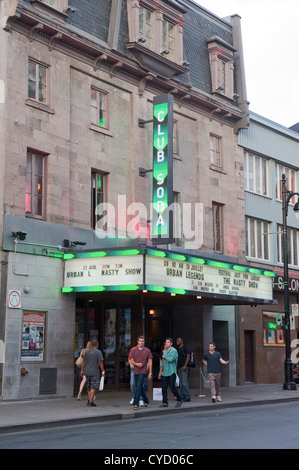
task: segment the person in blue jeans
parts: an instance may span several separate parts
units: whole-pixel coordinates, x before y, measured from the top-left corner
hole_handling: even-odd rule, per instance
[[[176,397],[177,401],[175,406],[180,407],[182,403],[181,395],[178,392],[175,385],[178,355],[178,353],[176,349],[172,347],[174,341],[170,338],[166,338],[165,345],[166,349],[163,351],[159,374],[158,377],[162,382],[162,391],[163,403],[159,407],[168,407],[167,390],[169,386],[174,396]]]
[[[176,341],[178,353],[177,371],[179,379],[181,397],[184,402],[190,402],[191,400],[189,386],[189,378],[190,368],[188,367],[188,363],[190,359],[191,352],[188,346],[183,343],[183,338],[178,337]]]
[[[139,336],[137,340],[137,347],[133,348],[130,354],[130,361],[134,368],[134,380],[135,384],[134,399],[134,408],[136,411],[139,407],[139,398],[142,396],[145,408],[149,403],[148,397],[145,392],[144,384],[147,373],[150,381],[152,378],[152,354],[150,350],[144,346],[145,342],[144,336]]]

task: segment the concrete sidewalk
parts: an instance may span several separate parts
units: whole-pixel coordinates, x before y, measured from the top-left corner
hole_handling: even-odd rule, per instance
[[[0,401],[0,434],[4,433],[53,427],[127,419],[171,413],[178,413],[194,411],[249,406],[263,404],[274,404],[291,401],[299,401],[299,384],[296,391],[283,390],[282,384],[274,384],[260,385],[252,384],[243,386],[221,388],[222,403],[211,403],[209,389],[202,390],[199,396],[199,390],[191,389],[191,402],[185,403],[179,408],[175,408],[176,403],[171,393],[168,391],[169,403],[169,408],[159,408],[160,402],[151,400],[152,396],[148,393],[150,404],[148,408],[140,407],[136,412],[130,404],[131,395],[129,391],[116,391],[106,390],[97,393],[96,407],[88,407],[86,394],[80,402],[75,398],[48,398],[23,401]]]

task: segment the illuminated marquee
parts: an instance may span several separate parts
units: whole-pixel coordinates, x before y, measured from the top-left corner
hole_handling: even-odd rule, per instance
[[[172,242],[173,234],[173,212],[169,209],[173,202],[173,95],[165,94],[154,97],[153,106],[153,200],[152,235],[151,237],[154,244],[167,244]]]

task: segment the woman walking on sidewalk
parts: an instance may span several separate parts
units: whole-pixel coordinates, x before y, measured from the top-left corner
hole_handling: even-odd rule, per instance
[[[78,396],[77,398],[81,401],[82,396],[82,392],[85,384],[86,382],[86,378],[85,373],[82,377],[82,379],[80,385]],[[91,343],[89,340],[86,345],[86,348],[81,350],[80,355],[82,358],[82,360],[86,351],[87,350],[91,348]]]

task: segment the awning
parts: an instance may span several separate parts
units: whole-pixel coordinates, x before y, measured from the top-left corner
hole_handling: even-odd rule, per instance
[[[143,249],[123,249],[69,253],[64,255],[65,264],[63,293],[78,292],[143,291],[215,298],[242,304],[246,303],[265,304],[273,303],[273,289],[272,280],[275,275],[273,271],[263,269],[247,265],[233,264],[217,261],[210,259],[153,248],[145,248]]]

